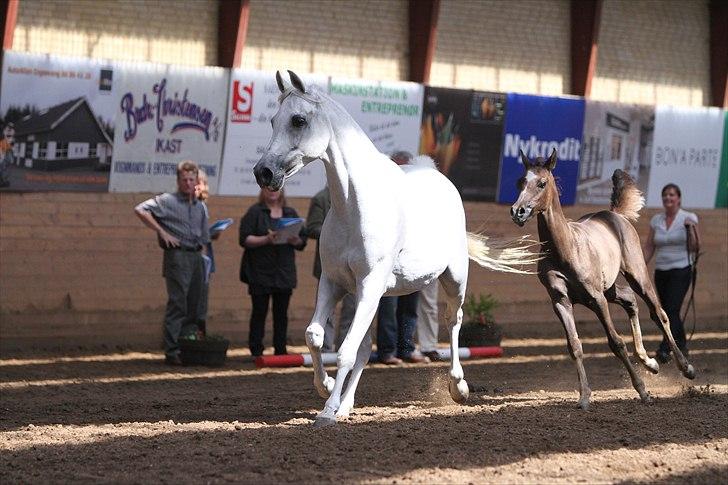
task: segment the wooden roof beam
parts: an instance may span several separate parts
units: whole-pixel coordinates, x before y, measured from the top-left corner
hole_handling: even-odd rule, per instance
[[[218,0],[218,58],[217,62],[218,66],[230,68],[239,68],[241,65],[250,14],[250,0]]]
[[[711,0],[709,3],[709,27],[710,63],[711,105],[728,109],[728,5],[724,0]]]
[[[437,24],[440,6],[440,0],[409,0],[409,72],[408,81],[428,84],[431,66],[436,44]]]
[[[571,79],[570,94],[586,97],[590,96],[592,83],[597,64],[598,39],[602,4],[602,0],[571,0],[570,11],[571,37]]]

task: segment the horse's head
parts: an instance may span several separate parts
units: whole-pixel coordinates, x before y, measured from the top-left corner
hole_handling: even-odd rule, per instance
[[[271,121],[273,131],[271,139],[266,151],[252,170],[259,186],[279,191],[287,178],[293,175],[308,163],[324,156],[331,136],[330,124],[322,109],[323,97],[314,89],[308,90],[299,77],[289,70],[290,82],[283,79],[279,71],[275,75],[281,94],[279,98],[280,107]]]
[[[511,218],[517,225],[522,226],[534,215],[545,210],[551,203],[554,196],[558,197],[552,172],[556,164],[556,149],[545,162],[541,156],[532,161],[520,150],[520,155],[525,171],[524,176],[519,179],[517,183],[520,193],[518,198],[511,208]]]

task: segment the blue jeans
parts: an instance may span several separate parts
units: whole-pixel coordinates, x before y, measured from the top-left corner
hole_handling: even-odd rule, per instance
[[[377,344],[378,359],[384,359],[395,355],[400,358],[407,358],[415,351],[414,336],[417,320],[417,311],[419,291],[411,294],[397,297],[382,297],[379,304],[378,311]]]

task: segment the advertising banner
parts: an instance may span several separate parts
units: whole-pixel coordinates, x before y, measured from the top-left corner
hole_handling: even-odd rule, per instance
[[[219,179],[219,166],[222,153],[228,70],[208,67],[189,68],[145,63],[120,63],[118,92],[115,97],[116,121],[115,137],[116,143],[113,157],[109,190],[116,192],[163,192],[176,190],[176,166],[181,160],[192,160],[207,172],[211,193],[215,193]]]
[[[728,207],[728,111],[724,111],[724,120],[723,141],[721,159],[721,164],[719,180],[715,203],[715,207]]]
[[[389,155],[397,151],[406,151],[413,155],[417,154],[419,143],[419,128],[424,87],[419,84],[408,82],[374,81],[359,79],[351,79],[332,77],[330,84],[330,96],[343,106],[373,142],[380,152]]]
[[[498,181],[506,100],[506,95],[502,93],[476,92],[468,90],[426,87],[424,100],[419,152],[429,155],[436,161],[441,172],[450,178],[465,200],[495,201]]]
[[[658,106],[656,110],[656,116],[653,153],[646,200],[649,207],[662,207],[661,190],[668,183],[677,184],[681,189],[682,206],[686,208],[713,208],[716,200],[725,115],[722,110],[715,108],[697,108]]]
[[[5,51],[3,60],[0,102],[0,190],[39,191],[57,190],[72,191],[107,191],[110,165],[114,146],[114,119],[116,112],[115,94],[118,90],[118,73],[113,63],[103,60],[81,59]]]
[[[558,161],[554,171],[561,194],[561,203],[565,205],[573,204],[575,199],[584,115],[584,100],[580,98],[560,98],[508,93],[506,102],[507,106],[498,197],[497,202],[511,204],[517,199],[518,193],[516,182],[523,174],[523,166],[519,156],[520,149],[531,159],[540,156],[546,158],[556,148]]]
[[[586,100],[584,120],[584,128],[576,199],[576,203],[589,204],[609,205],[613,185],[611,178],[616,169],[623,170],[631,175],[642,192],[646,193],[649,177],[654,129],[655,109],[651,106],[646,106]]]
[[[253,168],[267,148],[272,134],[271,119],[279,109],[278,98],[280,93],[275,77],[275,73],[249,70],[232,70],[231,76],[229,100],[226,114],[227,124],[223,157],[221,184],[218,193],[222,195],[257,196],[260,190],[252,173]],[[317,160],[310,163],[287,181],[284,188],[287,196],[299,196],[310,197],[325,186],[325,175],[323,163]],[[308,75],[297,73],[306,85],[316,85],[325,93],[328,89],[328,77],[320,75]]]

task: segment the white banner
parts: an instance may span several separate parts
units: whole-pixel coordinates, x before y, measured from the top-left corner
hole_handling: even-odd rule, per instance
[[[715,108],[686,108],[663,106],[657,106],[656,113],[654,144],[647,197],[647,206],[652,207],[662,207],[661,190],[667,183],[675,183],[681,188],[682,198],[682,206],[686,208],[713,208],[715,203],[720,166],[724,118],[722,110]]]
[[[342,104],[382,153],[389,155],[397,151],[406,151],[414,155],[418,155],[424,86],[416,83],[406,82],[375,81],[332,77],[330,84],[330,96]]]
[[[176,190],[176,165],[182,160],[193,160],[207,172],[211,194],[216,192],[219,179],[219,168],[223,144],[224,116],[229,72],[222,68],[192,68],[142,63],[123,63],[120,72],[120,85],[115,97],[117,113],[115,136],[116,143],[111,172],[110,191],[125,192],[163,192]]]
[[[272,134],[270,121],[277,111],[279,91],[274,72],[267,72],[247,70],[233,70],[231,76],[229,103],[227,113],[227,127],[223,159],[221,184],[218,193],[222,195],[256,196],[260,190],[252,173],[253,168],[267,148]],[[325,173],[322,161],[315,161],[310,163],[295,175],[286,181],[285,190],[287,196],[310,197],[325,186]],[[325,92],[328,88],[328,77],[320,75],[309,75],[297,73],[306,85],[315,84]]]
[[[106,60],[64,57],[5,51],[2,69],[2,85],[0,89],[0,132],[2,136],[0,153],[0,185],[9,190],[48,190],[107,191],[108,174],[113,148],[114,117],[116,104],[115,95],[119,87],[114,63]]]

